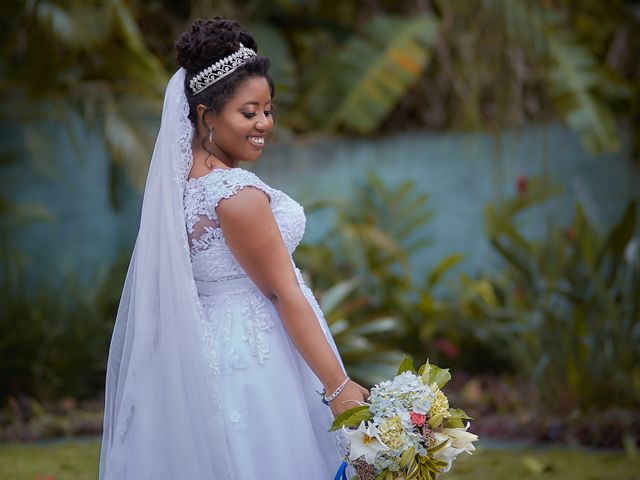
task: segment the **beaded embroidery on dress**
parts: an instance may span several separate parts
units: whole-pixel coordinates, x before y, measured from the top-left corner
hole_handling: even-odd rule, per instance
[[[226,243],[215,212],[219,202],[248,187],[258,188],[266,194],[286,246],[291,255],[303,237],[306,221],[303,208],[286,194],[267,185],[253,173],[240,168],[214,170],[205,176],[187,180],[184,192],[184,214],[193,272],[204,313],[201,329],[205,354],[213,377],[228,448],[228,464],[220,467],[220,479],[288,479],[299,478],[323,480],[332,478],[341,461],[338,434],[327,432],[332,421],[331,413],[315,392],[322,389],[322,385],[292,343],[272,303],[259,291],[233,256]],[[339,358],[336,347],[320,308],[310,289],[303,283],[301,273],[295,268],[302,290],[312,307],[328,341]]]

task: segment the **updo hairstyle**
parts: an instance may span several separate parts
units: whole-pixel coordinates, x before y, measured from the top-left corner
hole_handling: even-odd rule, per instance
[[[248,78],[256,76],[265,78],[269,85],[272,99],[275,93],[274,84],[269,72],[270,62],[268,58],[260,55],[255,56],[228,76],[224,77],[197,94],[193,94],[189,86],[190,80],[204,69],[221,59],[236,52],[239,48],[241,43],[257,53],[258,49],[256,42],[250,33],[236,22],[217,16],[208,20],[199,19],[195,20],[188,30],[182,33],[175,42],[178,63],[186,70],[184,89],[190,109],[189,118],[196,128],[198,121],[196,108],[199,103],[207,106],[207,110],[203,113],[203,118],[209,113],[219,113],[227,102],[234,94],[239,85]]]

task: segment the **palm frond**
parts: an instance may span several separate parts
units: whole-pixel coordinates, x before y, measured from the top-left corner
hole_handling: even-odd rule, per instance
[[[543,71],[552,101],[558,113],[570,127],[581,134],[584,147],[592,153],[603,153],[617,150],[620,145],[619,133],[616,126],[614,113],[599,93],[604,90],[619,91],[622,87],[615,84],[586,44],[579,41],[569,26],[564,12],[549,5],[544,5],[523,0],[484,0],[483,5],[501,13],[495,17],[505,23],[502,26],[511,36],[530,49],[542,65],[546,65]]]
[[[148,163],[149,141],[142,128],[142,122],[137,122],[131,116],[123,114],[123,105],[108,98],[104,107],[104,136],[108,150],[116,163],[122,165],[136,187],[141,188],[144,184]]]
[[[613,112],[609,106],[597,96],[595,91],[598,85],[604,81],[604,77],[596,60],[586,47],[573,39],[559,36],[551,36],[549,46],[553,63],[548,72],[548,77],[550,91],[556,107],[569,126],[581,134],[583,143],[586,149],[594,153],[610,152],[618,150],[620,146],[620,140]]]
[[[17,228],[31,223],[43,221],[51,222],[55,220],[55,216],[45,207],[39,204],[31,202],[14,202],[4,196],[0,196],[0,232],[5,233],[10,233]]]
[[[333,59],[323,66],[324,73],[310,87],[308,96],[311,104],[311,113],[316,115],[318,123],[329,129],[343,127],[359,133],[369,133],[375,130],[419,77],[429,61],[431,46],[438,32],[438,21],[432,15],[421,15],[414,18],[403,18],[380,14],[367,25],[362,35],[354,34]]]
[[[86,2],[72,2],[64,7],[55,1],[31,0],[26,3],[27,12],[32,15],[40,26],[48,30],[53,37],[64,46],[73,49],[81,49],[88,50],[105,41],[110,33],[113,21],[113,16],[110,8],[102,3]]]
[[[268,57],[270,61],[270,72],[276,85],[277,97],[278,105],[290,105],[293,101],[297,84],[296,68],[294,62],[290,49],[282,32],[276,28],[264,22],[256,22],[254,23],[249,23],[247,27],[254,37],[260,47],[259,53]]]
[[[144,42],[143,37],[130,8],[123,0],[108,0],[114,10],[117,21],[117,24],[129,51],[133,53],[137,59],[140,65],[147,73],[146,79],[148,84],[153,85],[158,92],[162,92],[168,79],[165,71],[160,62],[155,56],[151,54]]]

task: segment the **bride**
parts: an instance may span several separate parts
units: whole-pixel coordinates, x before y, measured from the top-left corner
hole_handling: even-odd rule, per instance
[[[274,123],[273,82],[268,72],[269,60],[257,54],[257,45],[250,33],[234,22],[219,17],[197,21],[175,42],[180,67],[166,88],[161,124],[145,188],[140,228],[123,290],[109,352],[100,472],[100,480],[184,480],[253,479],[280,480],[332,478],[341,460],[338,434],[328,432],[333,417],[369,397],[366,389],[349,379],[319,306],[290,256],[304,234],[305,218],[302,207],[284,193],[265,184],[255,174],[238,167],[239,162],[259,159]]]

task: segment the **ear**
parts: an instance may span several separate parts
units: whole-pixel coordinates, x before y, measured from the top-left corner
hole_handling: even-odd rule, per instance
[[[207,110],[207,106],[203,104],[198,104],[196,108],[197,117],[201,123],[204,123],[204,126],[207,128],[211,127],[213,130],[214,124],[215,115],[211,112],[204,114]]]

